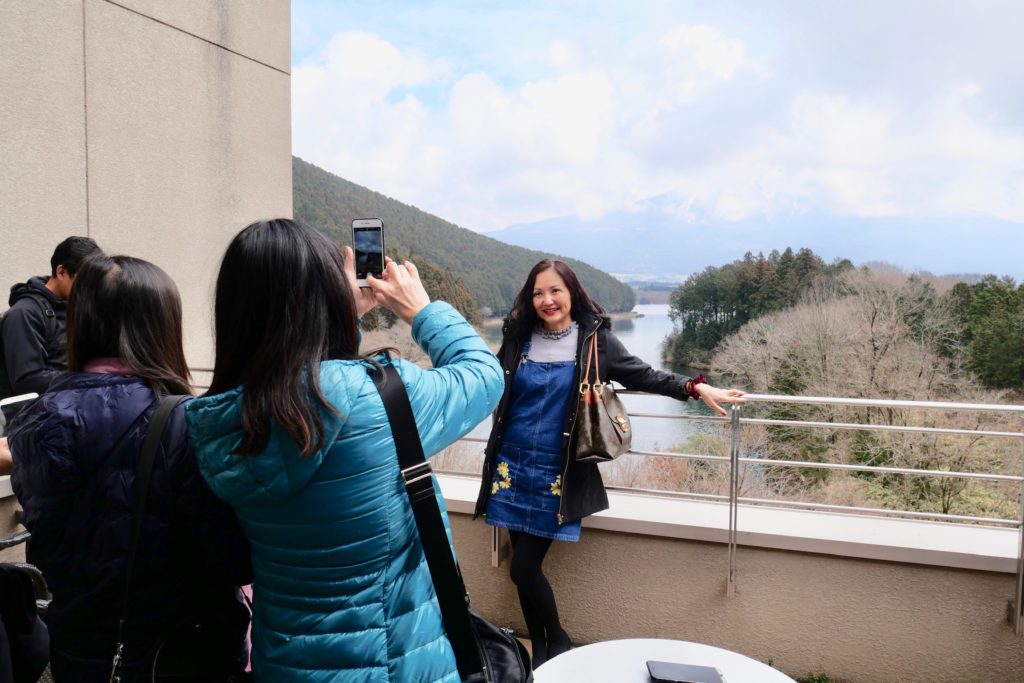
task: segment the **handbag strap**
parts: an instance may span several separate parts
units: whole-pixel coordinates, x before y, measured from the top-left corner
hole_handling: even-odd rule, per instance
[[[139,459],[136,466],[136,475],[133,490],[131,527],[128,551],[125,591],[118,626],[118,635],[110,681],[115,683],[121,680],[120,669],[123,661],[124,641],[124,630],[136,556],[141,535],[149,486],[159,444],[171,415],[184,396],[170,395],[161,399],[148,424]]]
[[[591,354],[594,359],[594,363],[595,371],[593,385],[600,385],[601,383],[599,367],[599,358],[600,358],[597,347],[598,347],[597,332],[595,331],[591,337]]]
[[[473,675],[483,673],[485,680],[489,680],[469,616],[469,598],[459,569],[452,552],[440,509],[437,503],[430,464],[426,461],[414,416],[403,382],[393,364],[375,367],[370,373],[380,395],[390,423],[402,476],[414,516],[442,615],[443,623],[455,656],[460,675],[464,680]]]
[[[581,377],[581,382],[580,393],[583,394],[593,385],[600,384],[599,361],[599,355],[597,352],[597,333],[594,332],[587,343],[588,347],[588,353],[584,371]],[[590,381],[591,367],[593,365],[595,370],[593,383]]]

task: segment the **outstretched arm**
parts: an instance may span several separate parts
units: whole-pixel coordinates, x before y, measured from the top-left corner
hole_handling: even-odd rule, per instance
[[[367,282],[378,302],[412,325],[412,336],[431,358],[433,368],[425,370],[406,362],[397,362],[396,366],[407,388],[425,453],[428,458],[455,441],[469,431],[494,409],[504,387],[503,375],[498,361],[471,325],[449,304],[439,301],[431,303],[422,285],[415,265],[408,261],[400,265],[389,259],[382,278],[367,277]]]
[[[604,334],[605,340],[605,361],[608,365],[608,378],[621,384],[628,389],[664,395],[683,400],[693,397],[688,390],[690,379],[677,374],[656,370],[639,358],[629,353],[615,335],[609,332]],[[719,405],[724,402],[744,402],[742,391],[731,389],[720,389],[702,382],[690,385],[706,404],[721,415],[727,415],[726,410]]]
[[[698,383],[693,385],[693,389],[699,394],[704,403],[721,415],[727,415],[727,411],[718,404],[728,402],[744,403],[746,400],[742,391],[734,389],[723,389],[717,388],[705,383]]]

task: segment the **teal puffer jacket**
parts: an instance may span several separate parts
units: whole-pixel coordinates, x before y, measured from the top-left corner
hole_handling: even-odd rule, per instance
[[[214,492],[233,506],[251,544],[254,576],[253,667],[257,682],[458,682],[455,660],[446,636],[413,516],[401,480],[392,435],[384,408],[363,361],[330,361],[320,364],[321,388],[340,416],[322,410],[327,446],[308,458],[299,458],[295,443],[273,425],[269,446],[259,455],[239,456],[230,454],[241,438],[241,389],[191,401],[186,416],[201,472]],[[401,359],[394,362],[409,394],[425,452],[429,457],[465,434],[493,410],[503,390],[503,375],[497,360],[471,326],[448,304],[434,301],[413,319],[412,335],[435,365],[427,371]]]

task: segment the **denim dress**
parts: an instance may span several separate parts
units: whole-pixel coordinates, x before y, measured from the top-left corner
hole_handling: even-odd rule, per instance
[[[581,520],[559,526],[557,520],[561,491],[563,458],[562,441],[563,423],[572,393],[575,370],[575,361],[535,362],[528,359],[529,347],[527,343],[513,382],[511,407],[508,412],[502,447],[498,454],[485,520],[492,525],[559,541],[579,541]]]

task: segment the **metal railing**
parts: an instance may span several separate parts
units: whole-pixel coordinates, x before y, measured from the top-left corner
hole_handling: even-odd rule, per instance
[[[895,516],[913,519],[932,519],[962,523],[967,522],[1010,527],[1018,530],[1018,547],[1015,592],[1012,604],[1012,625],[1018,636],[1024,635],[1024,476],[982,472],[962,471],[747,457],[742,455],[741,436],[744,427],[757,425],[813,429],[848,430],[967,436],[1017,440],[1022,444],[1021,463],[1024,472],[1024,431],[977,430],[941,427],[742,417],[743,404],[732,404],[729,416],[672,415],[630,411],[630,417],[638,417],[718,423],[728,426],[730,434],[729,456],[642,450],[629,450],[630,454],[648,457],[660,457],[729,463],[729,490],[728,495],[643,489],[623,486],[608,486],[608,490],[728,502],[729,510],[727,595],[734,598],[736,587],[738,515],[740,504],[842,512],[854,514]],[[779,499],[745,497],[740,495],[740,466],[763,466],[947,478],[956,478],[1017,484],[1021,486],[1019,512],[1017,519],[1012,519],[909,510],[897,510]],[[821,397],[757,394],[746,394],[747,403],[784,403],[826,406],[1009,413],[1024,416],[1024,406],[1018,405]],[[483,444],[487,439],[467,437],[463,441]],[[620,394],[638,394],[642,392],[619,391]]]

